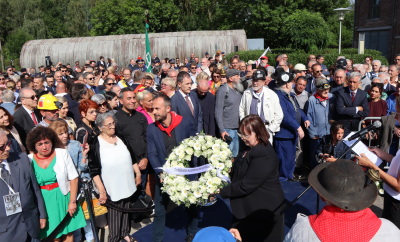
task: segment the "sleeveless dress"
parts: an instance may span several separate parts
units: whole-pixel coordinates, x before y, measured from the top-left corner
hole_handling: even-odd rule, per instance
[[[45,189],[41,189],[41,191],[44,201],[48,217],[47,218],[46,225],[44,229],[40,230],[39,238],[42,239],[48,237],[59,224],[63,219],[67,213],[69,203],[70,199],[70,193],[64,196],[61,191],[59,187],[49,191]],[[49,166],[45,169],[41,168],[36,162],[34,158],[31,164],[39,186],[43,186],[57,182],[56,174],[53,168],[56,162],[56,155]],[[65,235],[85,226],[86,223],[83,212],[78,202],[77,204],[77,208],[75,213],[71,220],[66,225],[57,235],[56,238],[59,238],[63,235]]]

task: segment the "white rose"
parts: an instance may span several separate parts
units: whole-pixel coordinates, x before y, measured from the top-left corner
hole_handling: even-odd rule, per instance
[[[186,198],[188,195],[187,189],[186,191],[185,189],[181,191],[181,195],[182,195]]]
[[[184,151],[184,150],[180,148],[176,148],[175,150],[174,148],[174,152],[178,157],[185,152]]]
[[[175,161],[172,161],[171,163],[171,167],[175,167],[179,164]]]
[[[215,178],[211,178],[213,179],[213,183],[217,185],[220,185],[221,183],[221,179],[218,177],[213,177]]]
[[[203,194],[202,197],[204,200],[208,199],[209,195],[207,194]]]
[[[191,182],[191,186],[192,190],[195,190],[199,188],[200,183],[197,181],[193,181],[195,182]]]
[[[193,194],[196,198],[200,198],[202,195],[203,194],[199,191],[195,191]]]
[[[185,186],[185,190],[191,190],[191,185],[187,184]]]
[[[213,155],[209,158],[209,162],[213,164],[215,163],[219,163],[218,162],[219,159],[217,155]]]
[[[209,142],[213,142],[213,137],[209,135],[206,136],[206,141]]]
[[[196,157],[200,157],[201,155],[201,151],[199,150],[195,150],[194,154]]]
[[[384,189],[379,189],[379,194],[383,195],[384,193]]]
[[[208,179],[206,183],[208,187],[214,186],[213,185],[213,181],[211,177],[210,179]]]
[[[193,145],[194,150],[197,151],[201,150],[201,143],[197,142]]]
[[[195,196],[191,196],[190,198],[189,196],[189,202],[192,204],[196,204],[196,200],[197,200]]]
[[[206,192],[207,188],[207,186],[206,185],[202,185],[200,188],[201,193],[202,193]]]
[[[185,160],[190,161],[192,159],[192,155],[186,155],[184,158]]]
[[[177,155],[176,157],[175,153],[171,153],[169,157],[170,160],[172,161],[177,159]]]
[[[192,154],[193,156],[194,150],[191,148],[187,148],[186,151],[187,154],[191,156]]]
[[[222,170],[226,167],[225,166],[223,163],[218,163],[216,167],[217,169]]]

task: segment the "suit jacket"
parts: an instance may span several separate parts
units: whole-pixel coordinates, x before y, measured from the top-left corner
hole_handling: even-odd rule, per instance
[[[346,87],[341,89],[336,92],[336,113],[337,111],[336,120],[341,121],[344,125],[345,136],[351,132],[349,131],[357,131],[359,123],[362,117],[367,117],[370,113],[367,97],[367,92],[358,88],[357,91],[354,102],[352,100],[349,87]],[[356,107],[361,106],[363,107],[363,111],[356,112]]]
[[[166,160],[166,152],[164,140],[163,136],[163,132],[158,127],[155,122],[148,126],[147,131],[147,136],[146,134],[148,145],[148,158],[153,168],[157,174],[161,173],[163,171],[160,169],[155,169],[161,167],[165,164]],[[189,119],[183,117],[181,122],[175,129],[176,143],[179,144],[183,140],[191,136],[195,136],[196,134],[192,124]],[[192,162],[191,167],[195,167],[197,166],[196,162]]]
[[[246,217],[261,218],[273,217],[273,214],[277,213],[276,209],[285,201],[284,194],[279,181],[279,161],[271,144],[266,145],[258,144],[249,151],[243,159],[241,154],[237,157],[231,172],[232,183],[221,189],[220,194],[222,198],[230,198],[231,207],[235,218],[242,219]]]
[[[384,92],[387,93],[388,97],[395,92],[396,92],[396,87],[392,85],[389,83],[386,85],[386,88],[384,88]]]
[[[311,94],[313,94],[313,93],[315,90],[315,85],[316,79],[312,76],[308,78],[307,81],[306,87],[305,90]]]
[[[37,182],[36,178],[31,167],[29,159],[25,153],[19,153],[10,152],[10,156],[7,160],[10,168],[13,185],[13,189],[15,192],[19,192],[22,206],[22,212],[14,215],[7,216],[4,205],[4,200],[0,198],[0,241],[26,241],[27,232],[33,238],[38,239],[40,230],[40,224],[39,219],[47,218],[46,210],[40,187]],[[9,194],[8,186],[0,179],[0,196],[2,197]]]
[[[75,101],[71,98],[70,94],[68,92],[68,94],[64,96],[67,100],[69,108],[69,110],[67,114],[67,116],[73,118],[76,124],[80,123],[81,119],[80,118],[79,107],[79,103]]]
[[[23,106],[22,106],[13,114],[14,120],[14,126],[17,130],[20,136],[22,143],[26,149],[26,139],[28,134],[35,126],[34,121],[33,121],[31,116],[27,113]],[[38,122],[38,124],[41,120],[41,116],[39,112],[39,110],[35,109],[34,112]]]
[[[189,96],[192,102],[194,110],[194,116],[193,116],[189,107],[184,98],[179,91],[176,91],[175,96],[174,94],[171,98],[171,110],[176,112],[179,115],[189,119],[191,122],[196,132],[196,133],[200,133],[203,129],[203,114],[202,109],[200,103],[196,94],[192,95],[193,94],[189,94]]]
[[[215,124],[215,96],[213,95],[209,92],[207,92],[207,93],[203,99],[199,99],[199,102],[201,106],[201,108],[203,112],[203,129],[206,134],[213,136],[217,135],[216,134],[215,129],[216,131]],[[193,96],[197,95],[196,90],[192,90],[190,95]]]

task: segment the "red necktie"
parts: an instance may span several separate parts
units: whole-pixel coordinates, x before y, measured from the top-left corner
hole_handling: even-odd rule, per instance
[[[351,92],[352,98],[352,104],[354,102],[355,98],[355,92]]]
[[[33,111],[31,114],[34,124],[37,125],[36,117],[35,116]]]

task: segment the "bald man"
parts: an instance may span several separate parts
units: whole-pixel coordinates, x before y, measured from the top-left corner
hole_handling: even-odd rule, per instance
[[[197,95],[198,98],[202,109],[203,111],[203,129],[206,134],[213,136],[215,136],[215,113],[214,115],[215,109],[215,96],[211,93],[209,92],[210,86],[209,88],[208,80],[203,79],[198,82],[197,88],[191,91],[191,95]]]

